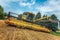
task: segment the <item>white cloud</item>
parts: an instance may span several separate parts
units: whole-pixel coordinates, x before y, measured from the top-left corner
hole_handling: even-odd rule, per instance
[[[9,10],[7,10],[7,11],[12,11],[10,10],[11,9],[11,5],[10,4],[11,2],[18,2],[19,5],[21,6],[26,6],[28,7],[31,8],[31,6],[35,4],[35,0],[30,0],[30,2],[28,0],[0,0],[0,4],[5,10],[6,11],[6,9],[8,9],[9,8]],[[31,3],[30,3],[31,2]]]
[[[35,4],[35,0],[31,0],[31,4],[30,2],[26,0],[27,1],[24,0],[22,1],[20,1],[20,5],[22,6],[26,6],[30,7]]]
[[[60,15],[60,0],[47,0],[47,2],[45,2],[43,6],[40,6],[36,8],[36,9],[42,13],[43,14],[48,14],[49,16],[49,12],[51,14],[56,14],[56,17],[57,15],[60,20],[59,16],[60,18],[59,13]]]

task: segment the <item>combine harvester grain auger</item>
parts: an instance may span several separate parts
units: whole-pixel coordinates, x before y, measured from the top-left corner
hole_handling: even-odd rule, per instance
[[[5,23],[12,25],[15,25],[16,27],[23,28],[27,28],[39,31],[50,32],[52,31],[50,30],[44,26],[36,24],[29,22],[21,20],[18,20],[12,17],[11,17],[9,18],[6,20],[5,19]]]

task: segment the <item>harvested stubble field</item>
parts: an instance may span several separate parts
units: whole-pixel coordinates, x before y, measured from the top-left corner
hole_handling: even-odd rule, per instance
[[[7,24],[3,23],[5,22],[1,20],[0,23],[0,40],[60,40],[60,37],[55,36],[48,33],[40,32],[35,31],[26,29],[22,29],[14,27],[8,26],[5,25]]]

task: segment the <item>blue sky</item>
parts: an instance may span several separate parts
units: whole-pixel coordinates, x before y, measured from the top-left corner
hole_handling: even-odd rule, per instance
[[[0,5],[3,6],[5,12],[9,12],[10,11],[15,13],[20,14],[24,12],[28,12],[26,11],[31,12],[32,12],[36,14],[37,12],[41,12],[42,15],[47,14],[47,15],[56,14],[56,15],[58,18],[59,20],[60,18],[60,0],[0,0]]]

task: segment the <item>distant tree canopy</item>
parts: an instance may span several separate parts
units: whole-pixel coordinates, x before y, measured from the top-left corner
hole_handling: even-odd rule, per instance
[[[41,13],[39,11],[36,15],[35,19],[37,19],[41,18]]]
[[[4,10],[2,6],[0,6],[0,19],[5,19],[6,13],[4,13]]]
[[[54,14],[52,14],[50,18],[50,19],[55,20],[57,20],[57,16]]]
[[[43,15],[43,19],[45,17],[48,17],[47,15]],[[49,19],[45,18],[44,20],[48,20]]]
[[[46,17],[46,15],[43,15],[43,17]]]
[[[43,17],[47,17],[47,15],[43,15]]]
[[[0,6],[0,13],[4,13],[2,12],[4,11],[2,6]]]

